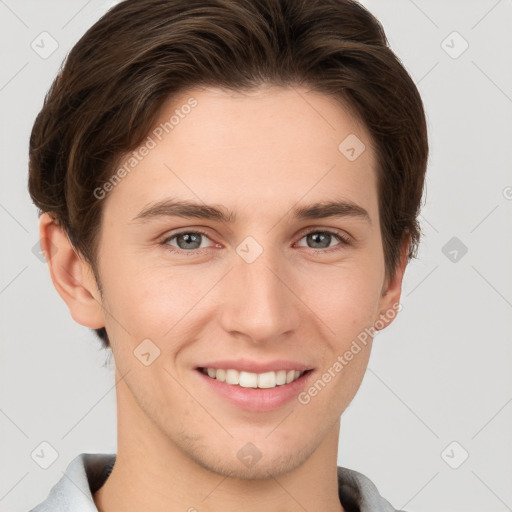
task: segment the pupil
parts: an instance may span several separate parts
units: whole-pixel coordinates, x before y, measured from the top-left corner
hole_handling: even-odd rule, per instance
[[[329,246],[329,239],[331,235],[327,233],[315,233],[308,235],[309,239],[309,240],[313,242],[314,246],[318,246],[318,243],[324,248]],[[322,246],[322,238],[324,242],[327,240],[327,244]]]
[[[178,236],[178,241],[179,241],[181,239],[185,241],[185,244],[194,243],[194,241],[197,245],[197,246],[191,248],[198,248],[200,245],[200,241],[199,239],[201,235],[193,233],[189,233]],[[178,246],[179,244],[181,249],[189,249],[192,247],[187,246],[182,248],[180,243],[178,242]]]

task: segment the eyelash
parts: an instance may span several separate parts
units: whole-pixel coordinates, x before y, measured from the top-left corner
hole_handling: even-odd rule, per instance
[[[310,234],[315,233],[328,234],[333,236],[339,240],[340,244],[336,246],[324,249],[306,248],[317,253],[330,253],[334,251],[339,250],[345,246],[350,245],[351,243],[349,238],[336,231],[326,229],[326,230],[312,229],[302,234],[300,240]],[[209,235],[205,232],[199,229],[178,232],[167,237],[159,243],[161,244],[159,245],[166,246],[166,249],[173,253],[196,255],[209,248],[184,250],[170,246],[168,242],[181,235],[186,234],[200,234],[210,239]]]

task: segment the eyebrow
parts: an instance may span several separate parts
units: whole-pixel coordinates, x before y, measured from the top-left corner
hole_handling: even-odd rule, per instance
[[[163,217],[172,217],[195,218],[233,224],[236,220],[236,214],[223,206],[202,204],[187,200],[176,200],[172,198],[148,205],[133,218],[131,222],[146,222],[154,218]],[[349,217],[360,218],[372,225],[370,216],[364,208],[350,201],[343,200],[324,201],[294,208],[291,212],[293,218],[300,220],[311,220],[332,217]]]

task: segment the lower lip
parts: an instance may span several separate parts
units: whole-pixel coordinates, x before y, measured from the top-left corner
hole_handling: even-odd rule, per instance
[[[254,412],[267,412],[281,407],[295,398],[308,384],[314,371],[309,370],[298,379],[288,384],[283,385],[279,385],[273,388],[246,388],[236,385],[231,385],[210,377],[202,372],[202,370],[196,369],[196,371],[206,384],[211,389],[232,404],[243,410]]]

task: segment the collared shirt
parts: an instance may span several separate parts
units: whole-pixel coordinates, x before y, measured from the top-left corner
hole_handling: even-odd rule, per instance
[[[98,512],[93,499],[93,495],[104,483],[112,471],[116,458],[116,454],[88,453],[82,453],[70,462],[63,476],[51,489],[47,498],[29,512]],[[338,465],[337,469],[338,483],[338,493],[340,502],[347,512],[406,512],[397,510],[386,500],[381,496],[376,487],[370,479],[361,473]]]

